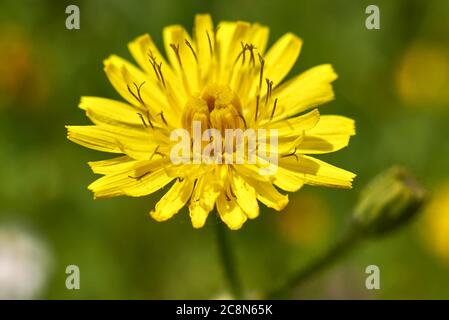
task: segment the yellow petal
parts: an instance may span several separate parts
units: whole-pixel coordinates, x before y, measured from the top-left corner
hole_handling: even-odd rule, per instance
[[[154,122],[154,117],[148,119],[149,115],[143,112],[140,112],[128,104],[109,99],[96,97],[82,97],[79,107],[86,111],[86,115],[90,118],[92,122],[104,129],[114,133],[120,138],[128,136],[142,138],[147,145],[149,139],[151,145],[162,144],[168,144],[170,141],[166,133],[166,126]],[[150,125],[150,121],[153,126]]]
[[[162,168],[152,172],[140,179],[135,179],[133,176],[134,183],[128,184],[122,189],[124,193],[129,196],[138,197],[147,195],[157,191],[162,188],[174,179],[171,177],[167,176],[165,170]]]
[[[251,175],[253,174],[247,175],[243,174],[242,176],[249,185],[254,188],[257,194],[257,199],[267,206],[267,207],[272,208],[278,211],[282,210],[288,203],[288,196],[280,194],[275,187],[273,187],[272,183],[268,181],[259,180],[257,175]],[[242,167],[241,166],[233,166],[236,167]]]
[[[304,184],[304,179],[299,175],[295,172],[293,172],[284,168],[280,166],[278,166],[273,183],[274,184],[281,189],[290,192],[295,192],[299,190]]]
[[[243,211],[237,203],[234,197],[230,196],[226,196],[225,192],[222,192],[217,200],[217,210],[219,214],[222,221],[232,230],[236,230],[240,229],[247,219],[247,217]]]
[[[302,45],[302,40],[292,33],[288,33],[283,36],[270,48],[265,56],[265,77],[273,81],[274,87],[280,84],[280,83],[288,73],[294,65],[299,55]]]
[[[269,37],[269,28],[266,26],[255,23],[256,24],[252,24],[250,30],[248,31],[247,38],[248,36],[247,42],[254,45],[255,48],[260,55],[263,55],[267,46],[268,41]]]
[[[90,118],[93,123],[98,124],[107,124],[119,126],[124,126],[135,129],[142,129],[143,124],[138,114],[139,111],[135,108],[126,103],[120,102],[115,100],[97,97],[82,97],[79,106],[82,109],[86,111],[86,115]]]
[[[190,217],[194,228],[199,228],[203,227],[206,221],[208,215],[210,211],[214,208],[215,202],[221,191],[223,187],[223,181],[213,172],[211,172],[206,174],[198,179],[194,189],[189,207]]]
[[[303,179],[306,184],[342,188],[352,188],[352,182],[356,175],[350,172],[331,165],[327,163],[311,157],[303,155],[297,156],[297,160],[294,156],[279,159],[279,166],[287,170],[291,174],[296,175],[298,178]]]
[[[172,73],[172,71],[166,62],[164,58],[148,33],[143,35],[138,37],[134,40],[128,43],[128,48],[131,54],[136,61],[143,70],[155,81],[159,80],[158,79],[151,63],[150,62],[150,55],[156,58],[158,63],[161,62],[165,67],[164,73]]]
[[[304,131],[308,132],[318,124],[320,119],[320,114],[317,108],[305,114],[292,118],[280,121],[267,123],[264,127],[267,131],[267,136],[271,136],[270,130],[277,130],[277,132],[273,131],[279,138],[284,137],[290,137],[302,135]]]
[[[163,164],[159,161],[150,162],[146,161],[142,161],[137,164],[133,170],[127,170],[114,174],[106,175],[89,185],[88,189],[94,192],[95,198],[107,198],[122,195],[126,195],[136,197],[147,195],[152,193],[160,189],[170,182],[174,178],[167,176],[163,168]],[[148,171],[144,174],[136,175],[136,170],[143,170],[145,169]]]
[[[153,154],[155,149],[158,145],[150,134],[145,134],[145,132],[139,133],[128,131],[120,131],[114,132],[106,128],[97,126],[66,126],[68,131],[67,135],[68,139],[76,143],[91,149],[113,153],[123,153],[135,159],[142,160],[148,160]],[[167,146],[161,145],[159,149],[164,152],[169,147]],[[124,134],[128,132],[128,136]]]
[[[170,189],[159,201],[156,205],[154,210],[150,212],[151,216],[158,221],[164,221],[170,218],[175,214],[186,204],[190,197],[194,184],[191,180],[185,179],[181,181],[176,181]]]
[[[233,67],[237,58],[242,50],[241,43],[247,43],[247,33],[250,29],[251,26],[248,22],[239,21],[235,22],[220,22],[216,36],[219,48],[219,53],[218,51],[220,66],[220,82],[225,83],[229,83],[232,75]]]
[[[179,109],[179,105],[171,103],[168,104],[166,95],[161,91],[161,87],[146,74],[136,67],[127,61],[115,55],[112,55],[104,61],[104,69],[109,80],[119,94],[132,105],[136,107],[140,112],[145,113],[149,111],[154,123],[158,123],[162,128],[166,124],[159,115],[163,111],[165,119],[172,127],[180,127],[179,118],[176,113]]]
[[[235,46],[233,52],[229,57],[233,60],[229,60],[225,72],[228,71],[229,74],[222,81],[228,81],[229,85],[240,98],[243,106],[251,103],[249,99],[253,98],[257,93],[257,89],[259,85],[260,71],[260,59],[263,55],[268,41],[269,29],[265,26],[257,24],[242,24],[246,30],[240,33],[241,37],[235,40],[239,46]],[[243,113],[251,119],[254,118],[253,110],[246,108]],[[244,50],[241,46],[249,46]]]
[[[296,151],[301,154],[321,154],[333,152],[340,150],[345,147],[349,144],[350,136],[340,135],[334,135],[330,136],[323,137],[315,136],[304,136],[304,138],[298,146]]]
[[[137,160],[132,159],[128,156],[122,156],[111,159],[98,161],[87,162],[91,168],[94,173],[106,175],[133,169],[136,164]]]
[[[327,136],[340,135],[348,135],[350,136],[355,135],[355,124],[354,120],[346,117],[334,115],[325,115],[321,116],[320,120],[316,126],[307,131],[307,135]]]
[[[151,97],[151,92],[156,97],[157,101],[161,103],[164,101],[164,97],[156,85],[152,85],[154,84],[146,74],[135,66],[127,61],[113,54],[104,60],[104,69],[109,80],[118,93],[131,104],[141,109],[145,109],[132,93],[130,93],[127,86],[137,95],[138,93],[134,85],[140,86],[142,83],[141,92],[143,100],[149,104],[152,99],[153,103],[155,98]]]
[[[213,38],[212,40],[214,29],[212,19],[209,14],[199,14],[195,16],[195,22],[194,31],[196,47],[198,52],[197,53],[200,71],[202,78],[206,77],[208,74],[210,66],[212,60],[213,42]]]
[[[199,85],[199,81],[198,74],[199,76],[197,59],[195,58],[196,52],[195,44],[190,37],[186,30],[182,26],[176,25],[165,27],[163,33],[164,47],[169,60],[172,67],[180,78],[182,78],[186,93],[190,95],[200,90]],[[188,43],[191,47],[189,49]],[[186,42],[187,39],[188,45]]]
[[[114,153],[123,153],[123,149],[117,139],[115,135],[107,131],[96,126],[66,126],[67,132],[67,138],[73,142],[74,142],[88,148],[100,151]]]
[[[252,219],[256,218],[259,214],[259,208],[257,200],[256,195],[255,189],[248,184],[243,178],[243,177],[238,174],[234,171],[231,177],[231,186],[236,198],[238,204],[249,218]]]
[[[280,87],[272,94],[278,98],[278,105],[272,121],[284,119],[308,109],[313,108],[330,101],[334,99],[334,93],[331,83],[338,78],[331,65],[322,65],[312,68],[296,77]]]
[[[322,116],[318,124],[314,127],[306,132],[305,136],[297,147],[297,153],[304,154],[319,154],[337,151],[347,146],[352,135],[355,135],[355,127],[354,120],[341,116],[327,115],[326,116]]]
[[[233,167],[238,173],[246,177],[252,177],[256,180],[264,182],[270,182],[271,180],[270,176],[266,175],[261,175],[260,172],[260,166],[256,164],[237,164],[233,165]]]
[[[172,106],[173,104],[178,105],[182,103],[186,98],[185,93],[181,79],[175,75],[174,71],[166,61],[154,43],[151,37],[147,33],[137,38],[128,44],[128,47],[133,57],[145,72],[151,81],[152,85],[159,87],[165,86],[165,90],[169,90],[170,100],[169,105]],[[156,64],[161,66],[162,79],[157,70]]]

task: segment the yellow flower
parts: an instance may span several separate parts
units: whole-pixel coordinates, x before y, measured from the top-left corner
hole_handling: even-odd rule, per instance
[[[332,221],[329,209],[323,199],[312,193],[303,192],[302,194],[295,197],[295,202],[284,210],[283,214],[277,218],[277,225],[281,237],[289,243],[307,246],[323,242],[329,233]]]
[[[446,107],[449,102],[449,55],[446,49],[434,44],[418,41],[411,45],[406,51],[398,67],[396,74],[396,87],[399,95],[402,100],[407,106],[429,108]]]
[[[338,78],[330,64],[317,66],[280,85],[295,63],[302,46],[302,40],[290,33],[285,34],[266,52],[269,29],[265,26],[243,22],[221,22],[215,29],[209,15],[196,15],[193,38],[179,25],[166,27],[162,33],[168,62],[162,56],[149,35],[140,36],[129,44],[129,49],[139,68],[114,54],[104,61],[106,75],[114,87],[127,102],[95,97],[82,97],[80,107],[95,125],[88,126],[67,126],[69,139],[85,147],[122,155],[113,159],[88,163],[95,173],[105,175],[88,186],[97,199],[122,195],[144,196],[154,192],[173,182],[170,188],[151,212],[151,216],[159,222],[169,219],[188,203],[191,220],[195,228],[203,227],[209,213],[216,206],[219,216],[230,229],[239,229],[247,219],[256,218],[259,214],[258,200],[270,208],[280,211],[288,204],[288,196],[280,193],[276,187],[289,192],[297,191],[305,184],[344,188],[350,188],[355,175],[309,156],[336,151],[348,145],[350,136],[355,135],[354,120],[339,116],[321,116],[316,108],[300,116],[294,116],[334,99],[331,82]],[[214,128],[221,132],[225,129],[277,129],[278,148],[276,154],[278,161],[277,171],[271,174],[261,174],[259,170],[267,164],[259,156],[254,163],[227,164],[189,163],[174,164],[170,156],[174,142],[169,138],[174,129],[182,128],[192,131],[192,121],[198,121],[205,128]],[[258,144],[256,149],[275,150],[271,143]]]
[[[422,237],[427,248],[437,256],[445,263],[449,264],[449,184],[446,184],[439,187],[437,192],[433,196],[429,205],[425,208],[422,223],[420,223]]]

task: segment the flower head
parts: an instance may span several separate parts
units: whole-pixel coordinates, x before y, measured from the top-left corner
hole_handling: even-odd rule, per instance
[[[160,222],[169,219],[187,204],[194,228],[203,227],[209,213],[216,207],[220,218],[232,229],[239,229],[247,219],[256,218],[259,214],[258,201],[275,210],[282,210],[288,202],[288,196],[279,192],[277,188],[291,192],[297,191],[305,184],[344,188],[350,188],[355,175],[309,156],[336,151],[346,146],[355,132],[353,120],[339,116],[321,116],[315,107],[332,100],[334,96],[331,82],[338,78],[330,64],[317,66],[282,84],[283,80],[295,63],[302,46],[302,40],[290,33],[285,34],[270,49],[266,50],[269,29],[265,26],[243,22],[222,22],[215,28],[209,15],[196,15],[193,38],[179,25],[164,28],[163,37],[167,60],[160,53],[149,35],[140,36],[129,44],[129,49],[139,68],[116,55],[104,60],[107,77],[126,102],[94,97],[82,97],[80,106],[95,125],[88,126],[68,126],[68,139],[86,147],[121,155],[113,159],[88,163],[95,173],[105,175],[89,186],[97,199],[122,195],[145,196],[173,183],[151,212],[151,216]],[[240,148],[255,151],[237,160]],[[238,143],[237,136],[226,136],[229,131],[245,133]],[[173,139],[174,133],[187,141],[181,145]],[[257,130],[258,139],[253,143],[249,130]],[[198,127],[209,135],[195,135]],[[173,155],[179,155],[178,151],[184,155],[174,162]],[[203,157],[207,148],[214,156]]]

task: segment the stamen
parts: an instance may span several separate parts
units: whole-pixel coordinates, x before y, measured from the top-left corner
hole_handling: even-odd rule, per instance
[[[271,97],[272,91],[273,81],[272,81],[267,78],[266,77],[267,91],[265,103],[265,105],[267,105],[269,100]]]
[[[206,33],[208,41],[209,46],[210,56],[213,56],[213,48],[210,37],[209,33],[206,29]]]
[[[257,121],[259,109],[260,97],[259,93],[256,98],[256,106],[255,117],[255,121]]]
[[[146,112],[146,118],[152,129],[154,129],[154,127],[150,119],[150,115],[148,109]],[[146,128],[148,127],[145,121],[145,120],[144,116],[140,113],[137,113]]]
[[[193,202],[198,202],[199,200],[199,196],[197,192],[197,197],[196,199],[192,197],[194,195],[196,186],[197,184],[198,179],[197,177],[194,181],[194,183],[190,196],[190,204],[195,203]]]
[[[148,55],[149,56],[149,60],[152,66],[158,80],[159,81],[161,82],[164,88],[166,88],[166,86],[164,78],[162,72],[162,60],[158,65],[156,58],[153,54],[151,50],[150,51]]]
[[[188,40],[186,39],[185,38],[185,43],[190,49],[194,57],[196,62],[198,63],[198,58],[192,46]]]
[[[214,52],[216,52],[218,56],[218,45],[219,45],[217,39],[217,35],[220,28],[218,27],[220,26],[216,26],[215,30],[213,31],[214,45]]]
[[[125,149],[123,145],[118,139],[114,139],[116,144],[117,144],[117,145],[121,152],[125,154],[125,152],[126,154]]]
[[[143,103],[144,105],[143,100],[141,96],[141,88],[145,83],[145,81],[144,81],[139,85],[141,86],[138,86],[134,83],[133,83],[137,91],[138,95],[139,98],[142,103],[142,105]]]
[[[256,48],[253,44],[249,43],[251,44],[246,44],[247,50],[251,51],[250,52],[250,64],[252,63],[253,66],[255,66],[255,60],[254,49],[256,49]]]
[[[281,155],[281,157],[284,157],[295,156],[296,160],[299,161],[298,155],[296,154],[297,150],[297,148],[296,146],[293,152],[289,154]]]
[[[260,68],[259,85],[259,93],[262,87],[262,83],[264,70],[265,61],[263,57],[258,53],[259,60],[260,64]]]
[[[132,177],[134,176],[128,176],[129,178],[137,180],[140,180],[147,175],[152,173],[152,171],[148,171],[148,172],[141,174],[143,175],[137,176]]]
[[[235,199],[236,197],[235,193],[234,193],[231,184],[229,188],[231,194]]]
[[[164,88],[166,88],[166,86],[164,78],[162,71],[162,62],[160,62],[158,66],[157,64],[157,69],[159,73],[160,77],[162,83]]]
[[[241,44],[242,49],[237,56],[234,62],[234,65],[237,64],[237,63],[241,56],[242,57],[243,57],[242,61],[242,65],[244,65],[245,61],[245,52],[247,49],[246,45],[242,44],[244,43],[242,41]]]
[[[220,26],[216,26],[215,29],[214,31],[213,29],[213,46],[214,58],[214,62],[218,67],[220,60],[221,60],[219,46],[220,48],[220,43],[217,38],[218,38],[217,35],[220,28],[218,27]],[[216,70],[217,73],[219,73],[219,70]]]
[[[276,98],[274,102],[274,104],[272,112],[270,117],[270,121],[271,121],[274,115],[276,109],[278,98]]]
[[[256,49],[256,47],[252,44],[250,42],[250,44],[241,42],[241,45],[242,49],[237,56],[235,60],[234,65],[237,63],[241,56],[242,58],[242,67],[245,63],[246,59],[246,54],[245,56],[246,51],[249,51],[250,53],[250,61],[249,59],[251,65],[255,66],[255,60],[254,49]]]
[[[170,46],[173,50],[174,51],[177,58],[179,64],[182,70],[182,63],[179,52],[179,44],[176,45],[172,43],[171,42]]]
[[[144,118],[142,114],[141,113],[137,113],[141,120],[145,128],[147,128],[148,127]]]
[[[163,111],[162,110],[159,114],[162,120],[167,127],[168,125],[168,124],[164,116]]]
[[[245,129],[247,129],[247,124],[245,119],[243,115],[239,112],[238,113],[237,117],[241,119],[242,119],[242,120],[244,124]]]
[[[159,74],[157,67],[156,57],[153,54],[151,50],[150,50],[148,54],[150,64],[152,65],[154,71],[156,76],[159,81],[161,80]]]
[[[130,94],[139,102],[144,106],[145,106],[145,104],[142,98],[141,93],[141,88],[145,83],[145,81],[144,81],[139,85],[141,86],[137,86],[137,85],[134,81],[133,83],[135,88],[137,92],[137,94],[133,92],[128,84],[127,83],[127,88]]]
[[[158,151],[160,146],[161,145],[157,145],[155,149],[151,155],[149,159],[149,160],[153,160],[152,159],[156,154],[161,156],[162,157],[166,156],[162,153]]]
[[[262,82],[263,78],[265,61],[263,57],[258,53],[259,60],[260,64],[260,71],[259,80],[258,93],[256,99],[256,108],[255,117],[255,121],[257,121],[259,108],[260,98],[260,94],[262,86]]]

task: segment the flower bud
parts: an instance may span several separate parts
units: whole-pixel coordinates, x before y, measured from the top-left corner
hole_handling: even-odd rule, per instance
[[[378,235],[393,230],[411,219],[419,210],[425,201],[426,193],[424,189],[406,169],[399,167],[393,167],[374,178],[363,191],[354,212],[353,218],[355,226],[360,231],[370,235]]]

